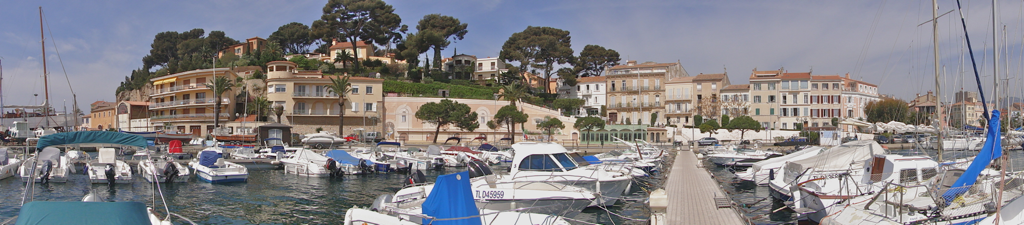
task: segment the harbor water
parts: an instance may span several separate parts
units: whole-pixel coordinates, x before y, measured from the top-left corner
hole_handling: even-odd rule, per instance
[[[799,215],[787,208],[783,202],[774,199],[769,195],[770,186],[759,186],[751,182],[741,182],[730,170],[743,171],[747,168],[731,168],[714,165],[709,161],[705,165],[726,192],[739,207],[739,211],[754,224],[795,224],[799,222]],[[1008,156],[1007,166],[1013,171],[1024,170],[1024,152],[1017,150],[1003,152]],[[971,157],[978,153],[975,151],[952,151],[943,154],[944,159],[964,158]],[[919,151],[915,150],[893,150],[890,154],[911,155],[917,155],[926,154],[935,159],[936,151],[932,150]]]
[[[214,184],[199,182],[193,177],[188,183],[161,184],[168,208],[173,212],[184,216],[199,224],[342,224],[346,211],[354,206],[369,207],[378,195],[393,194],[402,188],[406,181],[407,174],[378,174],[346,176],[339,178],[312,178],[286,174],[281,170],[251,169],[247,183]],[[80,169],[77,174],[71,176],[67,183],[38,184],[33,190],[34,201],[79,201],[90,191],[105,201],[135,201],[153,205],[154,187],[138,175],[134,176],[135,181],[130,184],[117,184],[111,188],[104,184],[92,184]],[[631,200],[619,203],[605,210],[601,208],[588,208],[573,219],[598,224],[646,224],[649,213],[643,200],[646,196],[641,188],[634,187],[634,194],[628,196]],[[0,222],[19,214],[25,184],[15,177],[0,180]],[[454,168],[444,171],[424,171],[431,183],[439,175],[461,171]],[[157,199],[158,211],[163,212],[163,204]],[[497,166],[494,171],[505,171],[504,167]]]

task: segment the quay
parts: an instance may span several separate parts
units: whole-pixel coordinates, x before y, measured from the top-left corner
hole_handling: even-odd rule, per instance
[[[678,150],[668,178],[665,184],[665,190],[667,194],[668,202],[666,217],[667,224],[699,224],[714,225],[718,224],[725,225],[748,224],[748,221],[741,216],[730,199],[697,158],[693,150]]]

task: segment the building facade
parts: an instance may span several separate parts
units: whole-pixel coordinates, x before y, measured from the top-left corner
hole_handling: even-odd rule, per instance
[[[750,98],[749,90],[751,85],[747,84],[740,84],[738,85],[729,85],[723,88],[720,93],[721,109],[723,115],[729,115],[732,119],[741,116],[749,116]],[[722,124],[723,127],[726,124]]]
[[[299,134],[310,133],[315,133],[317,128],[345,135],[352,133],[358,129],[380,131],[383,94],[383,80],[378,78],[358,77],[349,77],[351,91],[347,96],[346,103],[343,107],[338,104],[339,96],[326,86],[332,83],[331,78],[338,78],[338,76],[322,74],[318,71],[300,71],[294,63],[286,61],[274,61],[268,63],[267,98],[275,106],[284,106],[284,114],[279,122],[293,126],[292,131]],[[344,131],[339,132],[336,130],[340,122],[338,117],[344,110]]]
[[[116,116],[115,111],[115,102],[96,101],[90,105],[90,114],[86,116],[86,124],[84,124],[84,129],[89,130],[106,130],[111,128],[115,128],[115,120]]]
[[[694,106],[693,95],[693,76],[689,77],[680,77],[668,80],[666,83],[666,89],[665,102],[666,112],[665,116],[668,123],[683,126],[693,126],[692,118]]]
[[[877,85],[857,80],[851,79],[847,73],[843,80],[842,88],[842,95],[841,99],[845,101],[842,104],[843,118],[853,118],[866,122],[867,116],[865,109],[868,103],[879,101]],[[841,128],[846,131],[857,130],[853,125],[847,125]],[[933,104],[932,110],[934,110],[934,106]],[[932,113],[935,111],[929,112],[925,113]]]
[[[810,121],[804,127],[827,127],[838,126],[838,124],[834,125],[832,123],[833,118],[844,118],[844,111],[842,94],[844,85],[842,77],[834,75],[820,75],[812,77],[811,88],[811,104]]]
[[[248,70],[252,67],[241,67],[236,69],[224,68],[204,69],[189,71],[167,75],[150,79],[155,90],[149,96],[149,103],[148,107],[151,114],[150,122],[154,130],[173,131],[179,133],[188,133],[198,137],[204,137],[213,133],[215,117],[222,123],[232,120],[235,112],[231,99],[235,96],[237,88],[224,92],[222,96],[214,96],[212,86],[206,85],[213,82],[214,78],[223,76],[232,81],[236,80],[242,70]],[[219,117],[214,114],[214,108],[217,101],[221,101],[222,107]]]
[[[371,44],[364,41],[360,41],[356,42],[357,55],[353,53],[353,47],[351,42],[339,42],[335,39],[332,44],[329,48],[331,61],[334,62],[336,67],[341,68],[345,66],[346,64],[340,61],[335,61],[342,52],[346,53],[353,58],[357,58],[360,62],[366,60],[370,59],[374,52],[374,46]],[[354,62],[348,62],[347,61],[347,65],[351,65]]]
[[[769,129],[777,129],[781,118],[776,110],[780,105],[778,98],[780,93],[778,89],[782,79],[784,69],[774,70],[760,71],[755,68],[751,73],[749,78],[750,84],[750,91],[751,101],[750,106],[752,118],[762,123],[762,127]]]
[[[249,38],[243,43],[238,44],[226,47],[218,52],[218,58],[221,58],[228,54],[240,57],[240,56],[251,53],[255,51],[263,49],[267,45],[267,40],[259,37],[252,37],[254,38]]]
[[[721,74],[700,74],[694,77],[692,81],[694,90],[696,115],[701,115],[703,120],[719,119],[724,113],[720,96],[722,89],[731,84],[726,72]]]
[[[652,118],[656,124],[664,124],[665,108],[662,101],[662,97],[665,93],[664,87],[665,81],[676,78],[689,76],[679,63],[659,63],[649,62],[638,64],[634,61],[629,61],[625,64],[607,68],[605,74],[606,84],[608,88],[607,109],[609,120],[612,124],[645,124],[652,125]]]
[[[497,79],[500,74],[508,71],[504,62],[495,57],[489,57],[485,58],[480,58],[476,60],[476,67],[473,76],[472,80],[492,80]]]
[[[579,78],[575,90],[571,90],[570,95],[571,98],[577,98],[582,99],[585,101],[583,106],[579,110],[576,115],[584,117],[588,116],[603,117],[601,110],[606,103],[607,94],[607,90],[604,76],[592,76],[590,77],[585,77]]]
[[[150,122],[149,108],[150,102],[122,101],[117,104],[116,111],[117,115],[116,120],[118,130],[123,131],[142,132],[155,131]]]

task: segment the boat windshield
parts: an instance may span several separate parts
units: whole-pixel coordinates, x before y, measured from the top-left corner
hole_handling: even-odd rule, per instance
[[[559,162],[565,169],[566,171],[571,170],[577,168],[577,166],[569,156],[565,153],[557,153],[559,154],[554,154],[555,157]]]
[[[583,158],[579,153],[571,153],[570,155],[573,159],[577,163],[579,167],[582,167],[590,165],[590,163]]]
[[[539,154],[537,155],[530,155],[523,159],[519,166],[519,169],[525,171],[554,171],[561,172],[561,169],[549,155],[545,154]]]

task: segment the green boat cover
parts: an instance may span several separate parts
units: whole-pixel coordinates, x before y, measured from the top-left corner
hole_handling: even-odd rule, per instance
[[[66,132],[47,135],[40,138],[37,144],[37,149],[43,149],[44,147],[60,145],[92,143],[113,144],[132,146],[146,149],[147,145],[145,138],[139,135],[108,131],[77,131],[75,132]]]
[[[151,224],[146,207],[143,203],[137,202],[63,202],[35,201],[23,205],[17,218],[16,225],[39,224],[107,224],[111,225],[120,224]]]

